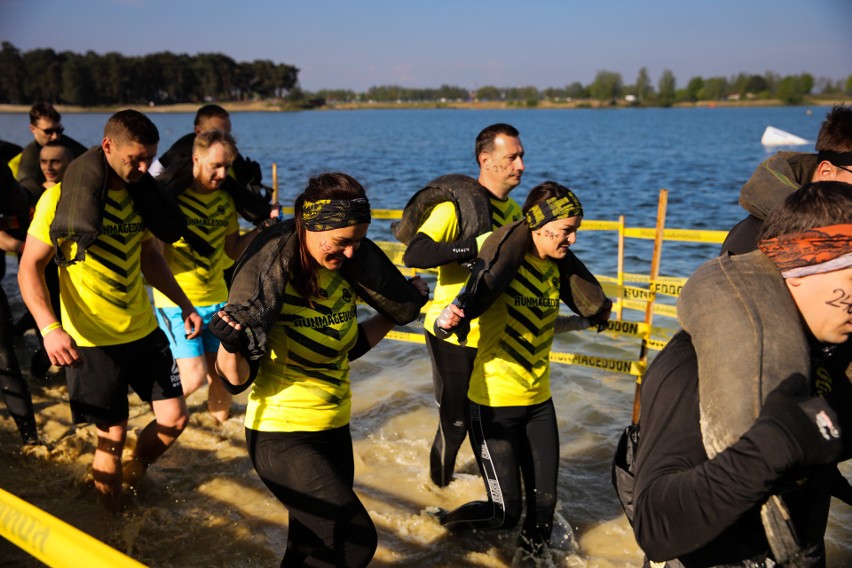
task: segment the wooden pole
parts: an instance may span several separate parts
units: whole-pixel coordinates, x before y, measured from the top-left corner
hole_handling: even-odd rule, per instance
[[[616,318],[620,321],[622,318],[624,303],[624,296],[623,292],[624,280],[624,263],[625,241],[624,233],[625,227],[625,219],[624,215],[620,215],[618,221],[619,225],[618,234],[618,247],[617,270],[617,282],[620,298],[616,312]]]
[[[659,195],[655,237],[652,258],[650,278],[652,284],[657,280],[659,273],[667,206],[667,189],[661,189]],[[640,390],[643,376],[639,376],[637,381],[634,398],[632,420],[633,424],[638,423],[641,409]],[[646,332],[650,338],[654,304],[653,299],[646,304],[645,321],[648,331]],[[647,361],[647,338],[643,338],[641,344],[639,361],[641,365],[645,365]]]
[[[278,179],[277,164],[273,162],[272,165],[272,185],[273,191],[271,200],[273,205],[278,204],[279,202],[279,188]]]

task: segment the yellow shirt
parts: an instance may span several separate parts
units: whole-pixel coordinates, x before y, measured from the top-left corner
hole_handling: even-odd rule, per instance
[[[17,179],[18,174],[22,157],[22,153],[19,153],[11,159],[8,163],[10,169],[14,178]]]
[[[246,427],[260,431],[274,432],[319,431],[340,427],[349,423],[351,411],[351,398],[348,353],[357,340],[356,295],[338,272],[322,268],[318,271],[320,287],[324,292],[324,298],[314,300],[313,308],[288,282],[283,305],[278,321],[269,334],[267,355],[261,360],[260,368],[248,399],[245,423]]]
[[[233,200],[230,194],[222,190],[201,193],[188,189],[178,197],[178,203],[186,219],[190,231],[208,243],[214,249],[214,253],[207,258],[192,249],[183,238],[172,244],[166,244],[164,248],[164,256],[176,280],[194,306],[207,306],[227,301],[228,291],[223,275],[227,257],[224,250],[225,238],[239,231],[237,215]],[[156,307],[177,307],[162,292],[154,290],[154,302]]]
[[[109,190],[105,200],[101,233],[96,240],[87,250],[83,261],[59,269],[62,323],[64,328],[80,346],[104,346],[128,343],[145,337],[158,326],[144,285],[140,267],[141,243],[152,236],[144,227],[143,220],[134,208],[132,199],[126,189],[117,190]],[[61,183],[46,190],[38,202],[28,234],[51,246],[50,229],[61,193]]]
[[[553,339],[553,327],[559,311],[559,271],[555,262],[549,259],[541,259],[527,252],[521,267],[507,289],[479,319],[481,336],[468,391],[468,398],[477,404],[494,407],[511,406],[529,406],[543,402],[551,398],[549,378],[549,355]]]
[[[427,332],[434,334],[433,327],[435,321],[443,308],[450,304],[461,291],[471,271],[454,262],[438,267],[438,276],[431,305],[424,319],[424,327]],[[451,201],[436,205],[418,230],[436,242],[449,242],[459,239],[459,225],[455,207]],[[521,219],[523,214],[520,207],[513,199],[508,198],[504,201],[491,197],[492,223],[492,230]],[[466,346],[476,347],[479,340],[479,325],[477,320],[472,320]],[[457,345],[459,340],[455,334],[445,340]]]

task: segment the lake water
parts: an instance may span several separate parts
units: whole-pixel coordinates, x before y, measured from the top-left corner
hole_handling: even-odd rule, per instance
[[[573,188],[583,203],[587,219],[614,220],[624,214],[628,226],[653,227],[660,188],[669,189],[667,227],[726,230],[745,215],[737,203],[739,189],[762,160],[775,151],[761,147],[760,136],[769,124],[813,141],[828,108],[704,108],[698,109],[540,110],[377,110],[286,113],[237,113],[231,117],[241,153],[261,162],[268,183],[273,161],[278,164],[282,203],[290,206],[311,173],[344,170],[365,183],[373,208],[398,209],[428,180],[447,173],[477,174],[472,143],[485,125],[505,121],[519,128],[526,151],[524,181],[512,196],[521,203],[531,187],[549,178]],[[9,414],[0,412],[1,487],[14,486],[22,497],[152,566],[276,566],[286,542],[286,513],[256,478],[246,456],[242,431],[244,400],[236,402],[233,418],[221,426],[210,424],[201,411],[204,398],[199,392],[189,399],[194,412],[191,427],[155,467],[122,519],[104,519],[85,484],[92,446],[91,430],[72,430],[61,381],[32,383],[47,447],[22,454],[17,451]],[[428,482],[428,451],[437,421],[428,356],[423,345],[387,340],[353,365],[353,433],[356,456],[356,486],[379,529],[380,545],[373,566],[513,566],[515,535],[510,532],[451,537],[421,511],[430,504],[450,508],[484,494],[469,447],[460,456],[462,474],[446,489],[437,489]],[[627,374],[554,363],[552,382],[560,429],[559,516],[563,535],[575,534],[576,547],[567,535],[552,557],[556,566],[639,566],[642,558],[609,484],[609,464],[620,429],[629,422],[635,381]],[[634,338],[584,332],[558,337],[553,350],[635,361],[640,346]],[[615,275],[615,238],[613,233],[582,231],[573,250],[596,274]],[[718,245],[665,242],[661,273],[684,277],[718,252]],[[836,501],[827,538],[831,565],[852,565],[852,511]],[[67,133],[85,144],[98,144],[107,114],[67,114],[62,118]],[[161,151],[192,128],[193,114],[149,114],[161,132]],[[0,115],[0,139],[23,144],[30,140],[26,115]],[[631,240],[627,246],[626,271],[649,273],[651,242]],[[369,234],[375,241],[391,240],[387,221],[375,220]],[[25,566],[25,557],[0,541],[0,553]],[[4,287],[16,299],[14,267],[10,261]],[[141,426],[151,417],[137,403],[131,425]],[[41,478],[49,471],[50,484],[22,484],[19,480]],[[656,318],[655,325],[674,328],[674,319]]]

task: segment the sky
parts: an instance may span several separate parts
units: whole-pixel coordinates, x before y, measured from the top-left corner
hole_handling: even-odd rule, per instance
[[[681,88],[693,77],[732,76],[741,72],[759,74],[771,71],[781,75],[806,73],[835,80],[852,76],[852,3],[848,0],[531,0],[426,0],[229,0],[0,0],[0,38],[25,52],[38,47],[82,53],[89,51],[141,55],[163,51],[191,54],[218,51],[238,61],[265,59],[297,66],[303,90],[350,89],[360,93],[375,85],[396,85],[415,88],[435,88],[447,84],[472,89],[487,85],[506,86],[562,87],[577,81],[587,86],[601,70],[620,72],[626,85],[633,83],[644,66],[655,85],[664,69],[672,70]]]

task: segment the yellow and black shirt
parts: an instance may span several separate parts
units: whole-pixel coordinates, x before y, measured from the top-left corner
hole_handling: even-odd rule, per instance
[[[267,355],[263,358],[248,400],[245,424],[250,429],[269,432],[320,431],[340,427],[349,423],[351,411],[351,397],[348,353],[357,340],[356,295],[338,272],[320,268],[318,274],[323,297],[314,299],[312,307],[288,282],[282,309],[278,321],[269,334]]]
[[[126,189],[109,190],[105,199],[101,232],[97,239],[87,250],[83,261],[59,269],[61,306],[63,327],[80,346],[102,346],[122,344],[143,338],[157,328],[157,323],[143,281],[140,266],[141,245],[144,240],[151,238]],[[50,229],[61,193],[61,183],[46,190],[39,201],[28,234],[51,246]],[[69,257],[73,257],[75,251],[69,251]]]
[[[543,402],[551,398],[549,355],[554,335],[553,328],[559,309],[559,271],[555,262],[549,259],[541,259],[527,252],[517,274],[506,290],[478,320],[481,336],[468,391],[468,398],[477,404],[494,407],[513,406],[529,406]]]
[[[239,231],[237,215],[232,196],[225,191],[199,192],[188,189],[178,197],[179,207],[186,218],[190,231],[208,243],[215,251],[209,258],[194,251],[183,238],[171,245],[165,245],[164,256],[176,280],[194,306],[207,306],[226,301],[228,293],[223,274],[225,267],[231,263],[224,250],[225,237]],[[155,307],[175,307],[175,304],[159,291],[154,290]]]
[[[437,281],[434,292],[433,301],[425,317],[424,328],[429,333],[434,333],[433,325],[442,309],[454,300],[466,282],[470,273],[468,269],[455,262],[439,266]],[[436,242],[451,242],[459,238],[459,224],[454,203],[445,202],[436,206],[418,230]],[[512,199],[501,200],[491,197],[492,223],[492,231],[522,218],[521,207]],[[476,320],[472,320],[466,346],[477,347],[479,339],[479,326]],[[453,335],[445,340],[454,344],[458,344],[457,336]]]

